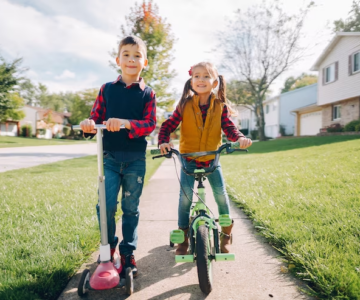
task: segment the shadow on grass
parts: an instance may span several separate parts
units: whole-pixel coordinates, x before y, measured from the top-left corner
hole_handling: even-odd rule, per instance
[[[268,141],[264,142],[255,142],[249,149],[248,154],[262,153],[277,152],[310,147],[319,146],[335,143],[343,142],[347,141],[356,140],[356,139],[360,141],[360,135],[350,135],[348,136],[330,136],[308,137],[304,137],[282,138]],[[239,153],[234,152],[238,155]]]
[[[32,281],[28,282],[23,281],[19,282],[15,285],[8,286],[2,286],[0,289],[0,299],[5,300],[12,300],[25,299],[29,300],[48,299],[55,299],[59,296],[63,289],[66,285],[71,275],[68,270],[55,270],[51,275],[47,276],[43,274]],[[33,272],[41,274],[41,271],[35,271]],[[37,274],[32,274],[35,276]]]

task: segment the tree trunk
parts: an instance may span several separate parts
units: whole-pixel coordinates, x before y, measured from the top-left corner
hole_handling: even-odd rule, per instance
[[[264,113],[263,106],[262,103],[259,107],[259,125],[258,129],[259,137],[259,141],[266,141],[265,130],[265,126]]]

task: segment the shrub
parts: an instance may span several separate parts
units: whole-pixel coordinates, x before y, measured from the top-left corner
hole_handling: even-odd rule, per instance
[[[32,135],[32,129],[31,125],[23,125],[22,127],[21,125],[20,135],[23,137],[31,137]]]
[[[359,131],[357,130],[356,130],[356,126],[359,125],[360,125],[360,119],[358,120],[354,120],[346,124],[344,128],[344,131],[348,131],[346,132],[351,131]]]
[[[343,132],[344,130],[344,128],[338,123],[336,123],[331,125],[327,128],[327,132]]]
[[[355,127],[355,131],[360,131],[360,124],[357,124]]]
[[[71,129],[69,127],[65,127],[65,125],[62,130],[64,135],[67,136],[70,134]]]
[[[250,130],[251,139],[254,140],[258,140],[258,130],[252,130],[251,132]]]

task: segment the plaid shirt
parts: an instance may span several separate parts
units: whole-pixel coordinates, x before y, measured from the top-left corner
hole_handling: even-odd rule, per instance
[[[169,143],[170,139],[170,135],[178,126],[182,120],[182,117],[177,107],[173,113],[161,126],[158,139],[158,144],[160,145],[164,143]],[[230,112],[225,104],[223,110],[221,117],[221,125],[222,129],[229,140],[235,143],[239,138],[244,136],[236,127],[230,118]],[[205,124],[206,117],[207,113],[210,103],[205,105],[199,105],[202,113],[203,123]],[[197,168],[209,167],[213,160],[202,162],[195,160]],[[185,158],[189,161],[193,160],[190,158]]]
[[[129,130],[129,138],[137,138],[141,136],[145,136],[150,134],[155,128],[156,124],[156,97],[154,91],[151,91],[151,99],[145,106],[143,112],[143,120],[129,120],[131,126],[131,130]],[[101,124],[105,121],[106,109],[106,101],[103,95],[104,84],[101,88],[91,111],[90,118],[97,124]],[[135,82],[128,86],[122,81],[121,75],[117,76],[119,77],[111,84],[120,84],[124,85],[127,89],[136,88],[145,89],[145,85],[144,80],[140,78],[139,82]]]

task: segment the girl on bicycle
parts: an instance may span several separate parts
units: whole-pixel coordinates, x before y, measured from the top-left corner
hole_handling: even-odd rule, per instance
[[[186,81],[183,93],[181,99],[172,115],[162,124],[159,134],[159,147],[163,155],[174,146],[170,140],[170,135],[181,123],[180,134],[180,144],[179,149],[180,153],[186,153],[217,150],[222,141],[222,135],[221,131],[222,129],[229,140],[234,142],[238,141],[243,149],[247,148],[253,144],[251,140],[247,138],[239,131],[230,118],[234,113],[229,104],[226,98],[226,86],[225,81],[222,75],[218,75],[216,68],[210,62],[201,62],[191,67],[189,71],[190,78]],[[176,248],[176,255],[186,255],[188,247],[188,238],[187,234],[189,227],[189,216],[192,200],[194,183],[195,179],[181,171],[181,185],[178,212],[178,225],[180,229],[184,231],[185,241]],[[225,184],[222,173],[220,163],[215,171],[207,177],[212,188],[215,200],[218,206],[219,215],[226,214],[230,214],[229,209],[229,198],[225,188]],[[200,157],[196,159],[187,158],[186,162],[186,167],[192,172],[198,168],[203,168],[206,170],[210,167],[214,159],[214,155]],[[222,253],[229,253],[229,249],[233,222],[229,227],[223,227],[220,236],[220,248]],[[217,92],[213,91],[218,87]]]

